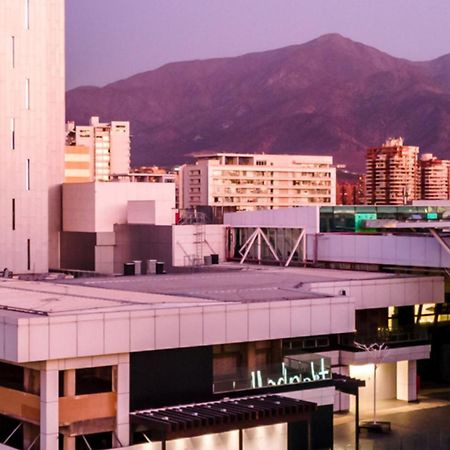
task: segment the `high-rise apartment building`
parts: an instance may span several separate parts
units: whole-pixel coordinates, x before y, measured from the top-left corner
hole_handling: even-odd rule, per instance
[[[199,157],[195,164],[184,165],[181,169],[181,192],[182,208],[190,208],[196,206],[211,206],[223,212],[243,210],[271,209],[276,208],[309,204],[335,204],[336,194],[336,173],[331,156],[283,155],[217,153]]]
[[[60,228],[60,187],[63,175],[64,119],[65,99],[64,32],[64,1],[2,0],[0,4],[0,64],[1,70],[0,99],[0,233],[2,240],[0,247],[0,265],[16,272],[45,272],[51,267],[59,267],[58,232]]]
[[[420,190],[418,156],[419,148],[414,146],[405,146],[402,138],[389,138],[381,147],[369,148],[367,152],[366,163],[366,195],[368,204],[378,204],[397,205],[406,204],[412,201],[420,198]]]
[[[420,159],[420,175],[421,195],[421,199],[426,200],[442,200],[450,198],[449,193],[449,179],[450,161],[439,159],[428,153],[422,155]]]
[[[98,117],[91,117],[89,126],[74,126],[73,122],[68,122],[74,129],[69,131],[67,135],[67,144],[65,152],[65,176],[68,183],[73,179],[77,181],[110,181],[112,176],[128,175],[130,171],[130,126],[128,121],[113,121],[109,123],[101,123]],[[69,133],[75,133],[74,137]],[[78,148],[75,151],[74,146]]]

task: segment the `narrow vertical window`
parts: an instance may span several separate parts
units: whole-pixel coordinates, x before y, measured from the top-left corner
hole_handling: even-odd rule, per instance
[[[12,202],[12,230],[15,230],[16,228],[15,213],[16,207],[15,203],[15,199],[13,197]]]
[[[30,0],[24,0],[25,2],[25,29],[28,30],[29,30],[30,26]]]
[[[28,77],[25,81],[25,107],[28,111],[30,108],[30,80]]]
[[[11,36],[11,63],[13,69],[15,66],[15,36]]]
[[[11,150],[14,150],[15,148],[15,118],[11,118],[10,121],[10,146]]]
[[[30,239],[27,239],[27,270],[31,270],[31,244]]]
[[[28,192],[30,190],[31,182],[30,184],[31,179],[30,172],[30,159],[27,159],[26,161],[25,174],[25,187]]]

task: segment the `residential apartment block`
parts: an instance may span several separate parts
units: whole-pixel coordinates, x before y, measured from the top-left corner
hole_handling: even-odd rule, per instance
[[[357,181],[345,181],[341,182],[337,181],[336,198],[336,205],[353,205],[366,204],[365,193],[365,175],[359,175]]]
[[[390,138],[380,147],[368,149],[366,160],[366,195],[368,204],[383,205],[383,204],[392,205],[410,204],[413,200],[444,200],[449,198],[449,161],[439,159],[428,153],[422,154],[419,159],[419,147],[403,146],[403,138],[394,139]]]
[[[1,0],[0,5],[0,66],[2,70],[0,88],[0,233],[2,240],[0,247],[1,267],[20,273],[48,271],[49,267],[58,267],[58,232],[60,228],[60,186],[63,176],[63,162],[65,95],[64,38],[64,4],[62,0],[37,2],[10,0]]]
[[[426,200],[442,200],[450,198],[449,191],[450,184],[449,183],[449,179],[450,161],[439,159],[428,153],[421,155],[419,163],[420,165],[420,177],[421,199]]]
[[[368,148],[366,160],[366,199],[368,204],[383,205],[399,205],[407,203],[420,198],[420,190],[418,157],[419,149],[418,147],[404,145],[403,138],[390,138],[380,147]]]
[[[90,124],[86,126],[75,126],[74,122],[69,122],[67,133],[65,155],[65,176],[66,182],[95,181],[109,181],[113,177],[124,175],[128,176],[130,169],[130,127],[129,122],[119,121],[113,121],[109,123],[101,123],[98,117],[94,116],[90,120]],[[78,150],[73,149],[74,145]]]
[[[336,197],[336,173],[331,157],[325,156],[218,153],[198,157],[196,163],[181,166],[181,208],[209,205],[222,212],[245,210],[270,209],[308,204],[334,204]]]

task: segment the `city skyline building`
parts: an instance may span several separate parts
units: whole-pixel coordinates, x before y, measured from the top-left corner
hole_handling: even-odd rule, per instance
[[[77,125],[73,122],[67,123],[65,158],[65,180],[78,182],[83,181],[110,181],[112,177],[123,176],[128,176],[130,172],[130,155],[131,151],[130,140],[130,123],[126,121],[112,121],[108,123],[100,122],[99,116],[92,116],[88,125]],[[78,147],[77,152],[71,147]]]
[[[274,155],[243,153],[223,153],[199,154],[195,163],[183,165],[180,170],[181,208],[185,209],[200,206],[210,206],[221,212],[245,210],[271,209],[309,204],[336,204],[336,170],[333,166],[332,156],[290,155]]]
[[[1,266],[18,273],[43,272],[59,266],[60,193],[63,176],[64,119],[65,103],[64,28],[64,1],[43,1],[38,5],[29,1],[5,0],[0,4],[0,65],[2,69],[2,81],[0,85],[0,189],[2,193],[0,200],[0,231],[2,238],[0,249]]]
[[[430,153],[422,154],[419,162],[420,168],[420,174],[421,196],[421,200],[445,200],[449,198],[449,179],[450,161],[438,159]]]
[[[406,146],[402,137],[397,138],[388,138],[384,144],[379,147],[375,147],[367,149],[366,162],[366,199],[368,204],[381,205],[400,205],[409,203],[420,198],[420,185],[418,157],[419,147],[413,146]]]

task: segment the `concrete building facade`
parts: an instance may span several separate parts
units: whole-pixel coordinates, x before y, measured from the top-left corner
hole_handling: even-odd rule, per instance
[[[78,269],[108,273],[121,273],[124,261],[114,254],[117,250],[116,234],[117,228],[121,225],[132,225],[137,224],[144,225],[171,226],[175,220],[175,183],[141,183],[121,181],[115,182],[69,183],[63,185],[63,224],[61,236],[61,264],[63,269]],[[147,235],[143,240],[147,242],[152,237]],[[124,238],[127,242],[131,239],[128,234]],[[130,253],[120,251],[124,256]],[[142,237],[142,233],[137,234]]]
[[[324,156],[218,153],[198,157],[196,163],[182,166],[180,186],[181,192],[181,208],[191,208],[197,206],[211,206],[222,212],[245,210],[270,209],[308,204],[335,204],[336,196],[336,171],[333,165],[332,157]]]
[[[422,275],[424,284],[421,289],[429,290],[426,286],[434,276],[439,274],[447,279],[450,263],[449,248],[450,206],[448,201],[433,203],[422,201],[409,206],[313,206],[272,211],[255,211],[225,214],[224,223],[228,229],[227,244],[227,259],[245,263],[274,264],[287,266],[292,264],[350,270],[364,270],[368,278],[388,273]],[[324,293],[345,293],[351,296],[366,289],[369,296],[362,304],[356,305],[356,341],[361,342],[358,333],[372,334],[371,341],[386,343],[389,348],[394,347],[400,342],[414,341],[427,336],[433,342],[434,348],[429,362],[420,365],[420,375],[429,381],[448,382],[450,378],[448,367],[448,333],[450,321],[449,291],[445,292],[446,302],[418,305],[417,298],[420,294],[397,280],[380,296],[377,285],[380,280],[363,287],[359,282],[316,286],[310,284]],[[394,398],[393,393],[397,382],[397,391],[406,389],[406,385],[397,378],[392,364],[395,351],[383,355],[384,385],[387,389],[382,395],[385,399]],[[369,369],[359,369],[358,354],[352,354],[356,359],[342,355],[341,361],[349,363],[351,376],[365,379],[367,383],[361,394],[363,404],[368,401],[372,374]],[[417,367],[404,363],[403,371],[417,373]],[[405,303],[397,302],[404,292]],[[407,388],[412,390],[414,382]]]
[[[282,450],[333,448],[333,411],[345,411],[351,407],[348,395],[339,392],[339,378],[355,393],[364,384],[348,378],[349,372],[369,368],[371,356],[354,348],[353,341],[366,331],[376,330],[376,319],[384,308],[443,301],[443,279],[439,277],[416,277],[346,271],[288,268],[249,268],[242,272],[236,267],[220,273],[193,273],[163,276],[88,279],[60,284],[9,280],[0,286],[0,299],[9,309],[0,311],[0,334],[5,344],[0,349],[0,430],[13,430],[21,421],[25,429],[15,432],[7,446],[26,449],[36,438],[46,450],[72,450],[88,443],[91,448],[129,448],[155,450],[187,448],[198,450],[208,448],[237,449],[242,441],[251,449],[263,448],[261,442],[270,443],[270,448]],[[416,399],[415,361],[429,357],[430,347],[426,340],[410,339],[391,346],[378,375],[383,382],[378,394],[409,401]]]
[[[34,2],[30,1],[5,0],[0,3],[0,65],[2,69],[2,81],[0,85],[0,175],[0,232],[2,239],[0,250],[0,259],[2,266],[19,273],[48,271],[49,267],[59,267],[58,232],[60,228],[60,186],[63,176],[64,121],[65,107],[64,24],[64,1]]]

